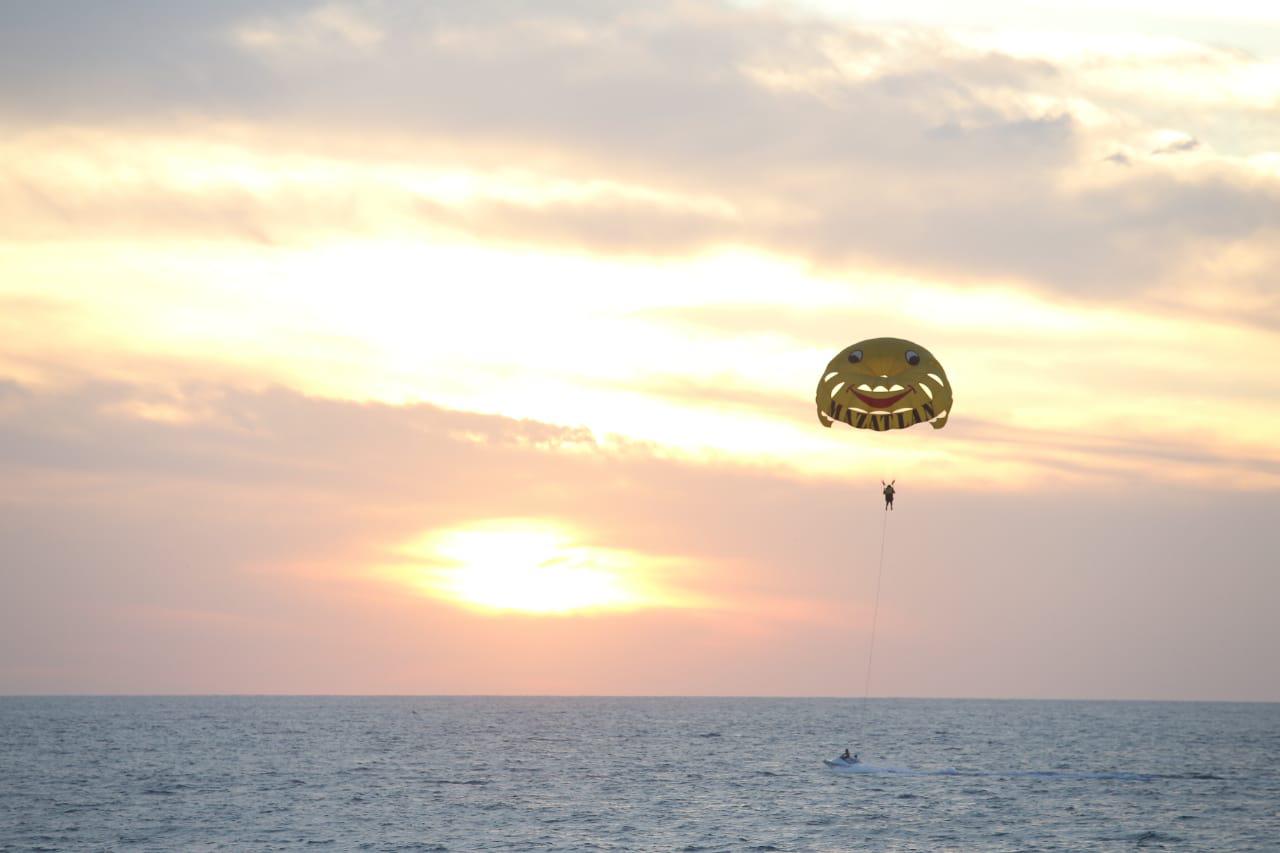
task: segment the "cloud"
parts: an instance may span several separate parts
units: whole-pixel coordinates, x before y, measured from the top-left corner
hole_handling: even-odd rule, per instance
[[[404,408],[317,400],[278,390],[256,394],[196,383],[174,390],[97,382],[54,393],[7,384],[0,393],[0,501],[6,508],[0,558],[8,594],[3,605],[7,655],[0,656],[0,689],[209,690],[354,689],[571,691],[595,682],[598,690],[628,691],[612,656],[648,649],[625,676],[646,679],[640,692],[680,688],[718,668],[726,638],[764,644],[790,623],[821,583],[777,576],[735,536],[736,545],[721,551],[719,538],[679,520],[716,490],[717,476],[661,460],[638,447],[602,448],[578,430],[415,406]],[[675,612],[659,623],[642,616],[580,617],[559,625],[517,618],[495,630],[495,618],[460,611],[383,581],[378,571],[408,539],[462,523],[506,517],[569,519],[592,544],[658,554],[682,584],[715,602],[698,612]],[[661,651],[682,640],[691,642],[690,674],[671,680]],[[364,678],[371,644],[383,663],[373,681]],[[417,651],[412,661],[393,649],[403,644]],[[251,668],[227,666],[231,659],[256,661]],[[830,574],[819,562],[807,574]]]
[[[1173,141],[1150,152],[1154,155],[1174,154],[1188,152],[1196,150],[1201,147],[1201,143],[1197,139],[1189,137]]]
[[[586,249],[595,253],[626,255],[630,253],[654,256],[691,255],[720,242],[738,238],[741,230],[730,220],[705,211],[674,209],[649,202],[604,197],[587,200],[526,204],[495,201],[452,206],[427,201],[419,202],[417,209],[424,224],[431,228],[515,245]]]
[[[347,48],[366,50],[377,47],[385,38],[387,34],[355,7],[337,3],[332,3],[313,8],[288,21],[270,20],[242,25],[232,33],[234,40],[249,50],[270,53],[283,51],[330,52]]]
[[[94,384],[54,392],[7,385],[0,394],[0,564],[7,595],[0,602],[0,690],[253,691],[847,693],[857,686],[830,683],[831,649],[862,653],[881,514],[876,484],[810,481],[744,467],[677,464],[634,447],[609,450],[565,428],[414,406],[366,405],[205,385],[167,392],[138,385]],[[1219,493],[1149,487],[1006,495],[970,481],[951,491],[928,490],[900,480],[900,505],[891,523],[877,686],[892,694],[1275,698],[1275,582],[1271,542],[1256,534],[1277,511],[1275,493],[1227,503]],[[550,619],[474,615],[378,581],[369,569],[406,538],[466,521],[506,516],[571,519],[595,544],[658,553],[684,561],[681,581],[713,602],[702,609]],[[161,403],[187,413],[184,419],[155,416]],[[1203,605],[1206,586],[1222,591],[1211,609]],[[1219,562],[1221,543],[1230,541],[1233,559]],[[1116,642],[1130,650],[1124,661],[1112,656]]]
[[[144,135],[184,114],[193,134],[215,138],[228,123],[254,129],[225,155],[249,174],[271,175],[258,150],[326,157],[335,168],[254,191],[231,178],[184,188],[140,158],[120,165],[143,179],[91,191],[11,165],[5,203],[11,222],[45,221],[45,238],[101,229],[190,230],[267,241],[399,228],[441,229],[479,240],[604,253],[695,253],[726,244],[748,244],[835,269],[870,267],[968,282],[1009,279],[1096,298],[1124,298],[1187,286],[1186,264],[1276,244],[1280,183],[1233,160],[1188,163],[1155,154],[1204,149],[1198,132],[1142,158],[1124,153],[1129,170],[1095,173],[1105,151],[1136,142],[1144,123],[1136,100],[1091,108],[1089,90],[1073,89],[1063,63],[973,48],[930,31],[889,30],[770,10],[750,10],[712,3],[523,5],[493,2],[412,8],[377,4],[244,6],[229,3],[198,10],[132,10],[147,26],[125,26],[129,13],[96,5],[26,8],[6,32],[0,106],[9,123],[26,129],[71,124]],[[391,183],[363,190],[358,158],[331,140],[356,134],[397,157],[446,155],[445,168],[487,169],[493,159],[523,164],[549,182],[588,185],[604,181],[627,190],[533,201],[486,197],[449,202]],[[658,197],[704,200],[697,204],[657,203]]]

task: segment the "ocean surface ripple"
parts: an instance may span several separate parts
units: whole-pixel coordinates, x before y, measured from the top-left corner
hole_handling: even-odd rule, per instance
[[[387,697],[0,697],[0,850],[290,850],[304,848],[387,851],[571,850],[789,851],[1280,850],[1280,704],[829,699]],[[854,773],[823,766],[847,746],[866,762]]]

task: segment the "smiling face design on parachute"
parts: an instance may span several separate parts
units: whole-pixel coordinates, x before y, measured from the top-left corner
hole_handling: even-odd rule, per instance
[[[877,338],[862,341],[842,350],[828,365],[817,388],[816,402],[819,421],[827,428],[837,419],[855,428],[880,431],[906,428],[922,422],[930,422],[935,429],[945,426],[952,404],[952,392],[942,366],[927,350],[909,341],[895,338]]]

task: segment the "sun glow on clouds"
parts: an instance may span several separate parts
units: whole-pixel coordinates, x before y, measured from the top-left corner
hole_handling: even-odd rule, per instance
[[[274,239],[325,232],[377,231],[381,236],[406,231],[421,233],[424,205],[464,215],[477,205],[508,205],[527,212],[553,205],[627,204],[730,220],[740,215],[733,205],[711,193],[662,190],[640,182],[516,166],[478,166],[464,153],[444,147],[425,158],[390,140],[378,158],[352,156],[342,148],[353,144],[341,136],[330,151],[316,151],[287,132],[273,132],[231,124],[208,123],[197,134],[120,132],[75,127],[26,132],[0,141],[0,156],[13,164],[11,174],[31,190],[30,194],[0,192],[0,210],[16,217],[10,227],[37,236],[75,224],[99,238],[113,229],[135,230],[141,224],[154,235],[187,227],[253,226]],[[60,200],[56,207],[31,202],[31,195]]]
[[[1226,419],[1213,406],[1184,407],[1187,387],[1223,394],[1223,406],[1243,387],[1276,388],[1265,358],[1238,359],[1240,351],[1267,352],[1273,344],[1264,332],[1127,310],[1058,303],[1012,287],[958,290],[928,281],[868,272],[836,281],[759,253],[735,250],[683,261],[617,261],[540,252],[382,239],[305,248],[147,247],[123,254],[115,247],[80,246],[72,264],[57,244],[10,255],[0,297],[30,297],[22,282],[41,282],[77,311],[77,325],[64,324],[56,341],[12,329],[6,347],[14,357],[72,351],[102,370],[179,357],[324,396],[406,402],[421,400],[451,408],[586,427],[602,442],[612,435],[654,444],[664,454],[707,461],[776,465],[824,475],[857,459],[876,466],[873,475],[917,469],[922,478],[947,461],[948,478],[976,468],[1011,484],[1033,480],[1037,470],[1003,448],[995,466],[986,443],[908,439],[872,443],[818,428],[811,408],[816,372],[836,348],[872,330],[890,329],[924,343],[942,359],[957,388],[956,424],[975,418],[1029,431],[1071,429],[1099,435],[1145,430],[1150,412],[1178,411],[1178,425],[1217,446],[1272,456],[1269,420],[1280,413],[1271,402],[1255,401],[1256,419]],[[1137,369],[1145,381],[1116,396],[1097,393]],[[1239,387],[1224,385],[1218,371],[1229,363]],[[102,280],[129,279],[128,289],[102,289]]]
[[[952,481],[973,474],[1029,483],[1042,473],[1022,456],[963,435],[966,423],[987,422],[1032,438],[1070,431],[1103,443],[1115,435],[1167,436],[1170,422],[1197,447],[1276,462],[1272,425],[1280,414],[1273,332],[1238,322],[1245,313],[1272,308],[1267,275],[1275,260],[1261,238],[1205,257],[1205,268],[1151,289],[1164,303],[1141,299],[1087,302],[1021,281],[1018,264],[985,272],[861,260],[850,266],[811,265],[791,229],[838,225],[843,212],[797,201],[791,155],[771,163],[782,181],[682,180],[678,156],[671,167],[609,168],[628,156],[591,159],[573,137],[534,145],[506,132],[483,143],[441,132],[355,131],[340,122],[321,135],[248,117],[157,129],[69,125],[29,128],[0,142],[8,183],[0,181],[0,298],[27,308],[0,313],[0,370],[25,379],[50,364],[110,378],[230,377],[235,383],[279,384],[321,397],[415,403],[583,428],[599,441],[645,442],[656,454],[713,463],[783,466],[806,474],[865,476],[849,459],[876,454],[878,471],[945,470]],[[1219,157],[1214,138],[1131,115],[1151,98],[1125,100],[1125,110],[1099,95],[1142,73],[1193,75],[1229,114],[1242,104],[1237,85],[1251,79],[1250,102],[1267,103],[1277,86],[1276,65],[1173,40],[1044,43],[1009,32],[1008,56],[1053,59],[1068,65],[968,72],[953,63],[984,58],[990,45],[972,32],[954,43],[893,28],[851,40],[837,27],[822,59],[771,50],[744,54],[744,74],[772,91],[830,87],[838,96],[810,115],[817,121],[837,112],[850,83],[937,66],[983,96],[965,109],[919,89],[917,106],[957,125],[992,112],[1036,122],[1068,110],[1081,144],[1097,151],[1051,174],[1077,189],[1178,175],[1194,180],[1199,159]],[[817,369],[850,340],[879,334],[905,335],[937,352],[957,386],[955,425],[942,443],[908,435],[873,444],[816,427],[811,400]],[[345,43],[365,52],[395,39],[389,22],[326,3],[303,15],[254,18],[233,32],[254,53],[291,54]],[[1276,163],[1267,152],[1230,167],[1238,179],[1275,175]],[[909,173],[886,161],[884,198],[912,195]],[[1214,277],[1262,282],[1255,288],[1214,289]],[[581,243],[566,240],[559,226],[586,220]],[[1160,90],[1178,102],[1188,87],[1172,76]],[[1121,168],[1106,157],[1131,148],[1136,168]],[[1103,238],[1107,245],[1143,240],[1142,230]],[[57,300],[38,325],[31,300]],[[1037,208],[1071,203],[1068,196],[1047,194]],[[181,413],[138,408],[137,416],[180,418]],[[958,169],[941,195],[966,188]],[[706,239],[682,240],[688,222]],[[1026,183],[1015,171],[996,188]]]
[[[582,544],[573,530],[565,525],[541,520],[498,520],[431,533],[403,549],[411,561],[394,568],[391,573],[396,579],[467,608],[491,612],[512,612],[540,615],[563,615],[604,611],[621,611],[687,605],[688,600],[657,588],[650,578],[653,561],[631,552]]]

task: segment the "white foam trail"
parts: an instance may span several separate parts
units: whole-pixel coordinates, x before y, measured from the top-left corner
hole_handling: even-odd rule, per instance
[[[1155,774],[1135,772],[1117,771],[1026,770],[1020,771],[962,771],[952,767],[929,770],[889,765],[880,765],[861,762],[854,764],[827,762],[827,766],[832,772],[843,775],[952,776],[960,776],[968,778],[995,778],[1075,781],[1102,780],[1145,782],[1167,779],[1213,779],[1220,778],[1212,774]]]

